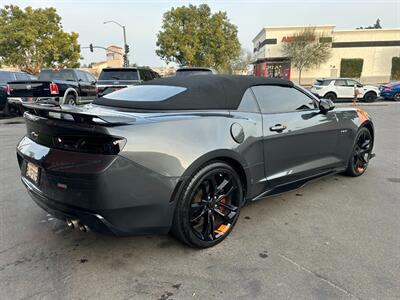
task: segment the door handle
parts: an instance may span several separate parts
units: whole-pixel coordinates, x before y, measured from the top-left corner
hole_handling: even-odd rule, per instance
[[[275,125],[270,127],[270,129],[269,127],[270,131],[282,132],[283,131],[287,128],[285,125],[279,124],[275,124]]]

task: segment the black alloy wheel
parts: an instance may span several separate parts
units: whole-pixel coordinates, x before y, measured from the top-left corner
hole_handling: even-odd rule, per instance
[[[351,156],[347,167],[346,174],[354,177],[362,175],[367,169],[372,150],[373,144],[372,136],[370,132],[367,128],[363,127],[359,131],[356,137],[355,142]]]
[[[177,204],[172,231],[178,238],[190,246],[200,248],[205,248],[213,246],[222,241],[232,230],[238,218],[243,197],[243,191],[242,184],[239,177],[233,168],[227,164],[222,162],[213,162],[200,169],[191,179],[187,186],[182,191],[183,197],[179,199]]]
[[[396,93],[393,97],[394,100],[396,101],[400,101],[400,93]]]

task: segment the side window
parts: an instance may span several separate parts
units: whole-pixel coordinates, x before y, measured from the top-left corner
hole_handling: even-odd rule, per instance
[[[359,82],[352,80],[347,80],[347,86],[355,87],[354,86],[354,85],[358,86],[361,85]]]
[[[242,98],[239,106],[237,110],[241,112],[255,112],[260,113],[258,105],[255,98],[254,97],[253,93],[250,88],[246,90]]]
[[[146,81],[146,76],[145,78],[144,70],[140,69],[139,72],[140,76],[140,80],[145,81]]]
[[[149,70],[145,70],[144,72],[145,78],[146,81],[151,80],[153,79]]]
[[[330,83],[333,81],[331,80],[324,80],[321,85],[323,86],[327,86],[331,84]]]
[[[9,81],[15,80],[14,77],[11,72],[6,72],[0,71],[0,85],[7,85],[5,84]]]
[[[335,80],[335,84],[333,85],[338,86],[347,86],[347,84],[346,80]]]
[[[89,82],[89,81],[85,73],[85,72],[79,70],[75,71],[77,72],[78,80],[82,82]]]
[[[308,96],[295,88],[278,86],[256,86],[251,88],[252,89],[257,99],[261,109],[261,113],[280,113],[314,109],[316,108],[316,104],[313,99]]]
[[[86,75],[90,83],[98,81],[96,79],[92,74],[85,72]]]
[[[30,78],[27,74],[23,73],[14,73],[16,78],[16,80],[30,80]]]

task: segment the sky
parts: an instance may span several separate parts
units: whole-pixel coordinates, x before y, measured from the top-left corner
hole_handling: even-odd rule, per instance
[[[127,41],[130,46],[130,62],[155,67],[167,65],[155,55],[156,45],[156,34],[161,29],[163,13],[173,7],[191,4],[198,5],[206,2],[211,8],[212,12],[221,11],[226,11],[231,22],[237,25],[239,40],[242,46],[249,50],[253,49],[252,40],[263,27],[272,26],[308,25],[334,24],[337,29],[353,29],[360,26],[373,25],[378,17],[381,21],[382,28],[400,28],[400,0],[305,0],[301,1],[287,0],[255,0],[251,1],[237,0],[191,1],[174,1],[152,0],[145,1],[109,0],[51,0],[32,0],[28,1],[18,0],[0,0],[0,7],[10,3],[22,7],[31,6],[35,8],[40,7],[55,7],[62,18],[62,24],[65,31],[73,31],[79,33],[79,41],[82,47],[86,47],[90,44],[101,46],[115,45],[122,46],[123,40],[122,29],[114,24],[103,24],[104,21],[114,20],[126,26]],[[96,49],[93,54],[87,49],[82,49],[81,53],[83,57],[82,64],[105,60],[105,50]]]

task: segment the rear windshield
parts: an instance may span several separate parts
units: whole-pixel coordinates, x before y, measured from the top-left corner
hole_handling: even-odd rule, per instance
[[[125,101],[142,102],[146,102],[150,101],[153,102],[162,101],[174,96],[186,90],[187,89],[183,87],[173,86],[151,85],[140,85],[126,88],[120,90],[106,95],[104,98],[108,99]]]
[[[181,69],[176,71],[176,76],[184,76],[197,75],[212,74],[212,71],[210,70],[204,70],[200,69],[196,70],[189,70]]]
[[[99,76],[99,80],[138,80],[138,74],[137,70],[103,70]]]
[[[319,86],[326,86],[330,84],[331,80],[316,80],[314,83],[314,85]]]
[[[5,84],[9,81],[15,80],[14,77],[13,77],[11,72],[0,72],[0,85],[7,85]]]
[[[75,81],[74,77],[73,72],[72,70],[60,69],[62,70],[42,70],[39,76],[39,80],[49,81],[56,80],[71,81]]]

